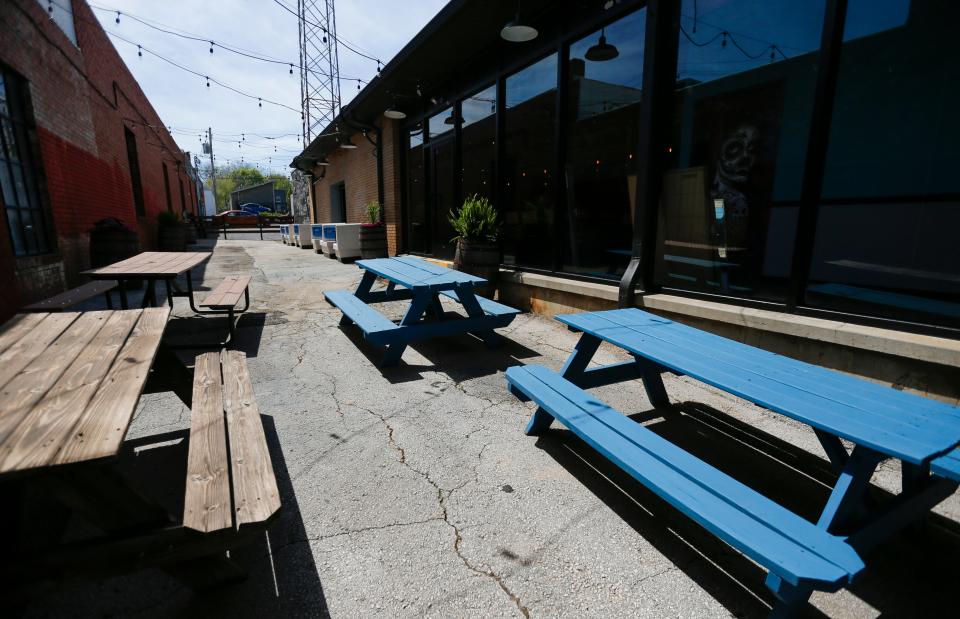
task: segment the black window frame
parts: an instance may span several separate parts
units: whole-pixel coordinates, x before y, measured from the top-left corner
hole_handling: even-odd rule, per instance
[[[162,172],[165,194],[167,209],[169,212],[173,212],[172,204],[172,200],[170,188],[169,174],[168,167],[166,162],[161,162],[162,168]]]
[[[7,133],[0,130],[0,165],[6,166],[7,178],[13,183],[15,163],[6,156],[11,148],[17,150],[18,166],[23,169],[22,176],[28,205],[8,205],[0,191],[0,201],[13,255],[18,259],[56,254],[58,250],[51,209],[46,191],[46,185],[42,158],[40,153],[29,83],[27,79],[0,63],[0,77],[4,81],[7,113],[0,112],[0,118],[9,123],[12,129],[14,144],[7,144]],[[21,239],[26,239],[27,234],[33,234],[35,250],[17,251],[12,224],[7,212],[11,210],[16,211]],[[23,213],[27,213],[32,223],[28,225],[24,223]]]
[[[132,190],[134,202],[135,212],[138,217],[143,217],[146,215],[142,181],[142,176],[139,161],[139,156],[136,135],[133,130],[124,125],[124,135]]]

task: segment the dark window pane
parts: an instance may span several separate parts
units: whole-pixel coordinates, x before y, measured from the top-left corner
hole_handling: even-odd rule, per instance
[[[8,162],[4,159],[0,159],[0,187],[2,187],[2,195],[4,206],[14,206],[16,202],[12,178],[10,175]]]
[[[960,224],[960,149],[957,145],[960,125],[955,103],[960,99],[960,64],[957,60],[954,26],[960,19],[960,4],[946,0],[851,0],[849,5],[807,295],[807,304],[843,311],[960,327],[960,243],[956,242]]]
[[[449,222],[449,213],[457,206],[454,202],[454,140],[450,139],[428,144],[427,153],[431,166],[429,192],[432,227],[431,255],[441,258],[454,258],[455,244],[451,241],[455,233]]]
[[[495,124],[496,98],[496,86],[490,87],[463,100],[461,104],[462,114],[461,146],[462,158],[462,195],[467,196],[475,194],[493,201],[495,196],[495,180],[494,175],[496,150],[495,146],[496,128]]]
[[[410,251],[421,253],[429,253],[429,243],[427,221],[426,217],[423,133],[423,127],[419,126],[409,131],[409,142],[410,146],[407,156],[407,216],[409,228],[408,247]]]
[[[658,226],[658,245],[655,278],[661,285],[734,296],[783,301],[790,272],[798,204],[801,190],[825,4],[822,0],[683,0],[673,134],[666,153],[672,168],[664,175]]]
[[[10,230],[15,256],[21,256],[26,255],[26,248],[18,210],[13,208],[6,208],[7,222]]]
[[[567,188],[567,240],[563,249],[563,270],[582,274],[613,278],[621,276],[631,254],[633,199],[636,189],[636,153],[641,95],[646,9],[641,9],[572,44],[570,48],[568,82],[569,100],[567,126],[566,184]]]
[[[429,129],[429,135],[431,139],[441,136],[454,130],[454,122],[453,107],[448,107],[430,118],[428,123]]]
[[[503,241],[504,262],[518,265],[551,268],[553,264],[555,200],[555,138],[557,75],[557,55],[553,54],[507,78],[506,83],[506,129],[505,160],[502,166],[504,203],[501,208],[504,215]]]

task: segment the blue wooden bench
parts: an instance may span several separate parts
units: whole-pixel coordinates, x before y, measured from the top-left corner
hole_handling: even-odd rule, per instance
[[[777,612],[788,612],[805,603],[812,589],[832,591],[848,584],[864,567],[858,556],[922,515],[956,490],[960,477],[960,411],[953,407],[738,343],[633,308],[556,317],[583,335],[560,373],[538,366],[523,366],[507,369],[508,388],[522,399],[531,399],[539,405],[528,426],[528,434],[543,433],[555,418],[659,496],[735,548],[769,570],[767,584],[781,600]],[[666,371],[686,375],[811,426],[840,476],[816,524],[809,522],[684,451],[596,399],[583,389],[641,378],[650,402],[657,408],[670,405],[660,374]],[[861,515],[870,478],[882,459],[899,458],[903,469],[903,491],[890,504]],[[633,359],[603,366],[590,366],[591,359],[604,340],[629,352]],[[849,440],[855,446],[849,452],[840,439]]]
[[[386,348],[381,365],[397,364],[408,344],[415,341],[468,332],[480,338],[489,345],[495,345],[500,341],[493,330],[508,325],[520,311],[476,295],[473,289],[486,283],[483,279],[466,273],[454,271],[411,256],[356,261],[357,266],[365,271],[356,291],[352,293],[344,290],[324,292],[326,300],[343,312],[342,325],[353,323],[359,327],[369,342]],[[369,306],[373,303],[410,300],[408,309],[398,325]],[[441,295],[461,304],[467,317],[448,318],[440,302]],[[378,276],[389,283],[385,290],[372,291],[372,287]]]

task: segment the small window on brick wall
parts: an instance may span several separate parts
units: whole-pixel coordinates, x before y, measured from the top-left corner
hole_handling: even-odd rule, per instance
[[[14,253],[18,257],[38,255],[52,252],[55,248],[48,214],[42,205],[39,181],[39,158],[34,150],[33,129],[28,112],[30,104],[27,82],[15,74],[0,67],[0,186],[2,190],[2,201]]]

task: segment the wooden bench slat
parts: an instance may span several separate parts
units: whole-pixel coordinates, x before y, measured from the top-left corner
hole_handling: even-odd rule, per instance
[[[920,463],[934,453],[940,453],[953,446],[952,433],[932,433],[911,425],[908,421],[893,419],[880,424],[876,418],[846,404],[793,388],[715,358],[708,347],[686,349],[671,342],[658,333],[670,320],[641,332],[608,320],[604,316],[608,311],[556,317],[560,321],[600,337],[676,372],[686,375],[804,423],[912,463]]]
[[[244,524],[264,522],[280,508],[280,498],[258,406],[256,402],[246,363],[246,355],[239,351],[222,351],[221,358],[223,375],[224,399],[231,458],[234,505],[237,529]]]
[[[942,456],[931,461],[930,468],[933,474],[960,482],[960,447]]]
[[[145,384],[170,313],[169,307],[144,309],[114,362],[103,379],[99,388],[55,460],[56,465],[114,456],[118,452],[132,418],[129,413],[135,407]]]
[[[230,492],[229,467],[227,451],[227,436],[223,405],[220,359],[218,353],[207,353],[197,356],[194,371],[193,393],[183,525],[187,528],[203,532],[209,532],[232,527],[233,522]]]
[[[3,387],[3,408],[0,417],[0,444],[5,444],[8,437],[24,419],[32,408],[54,385],[67,368],[105,324],[110,312],[88,312],[82,314],[49,346]]]
[[[520,310],[511,307],[481,296],[477,295],[475,297],[481,308],[487,315],[494,316],[503,316],[519,314]],[[438,294],[441,294],[459,303],[459,297],[455,291],[444,291]]]
[[[830,534],[672,444],[641,425],[634,422],[548,369],[538,366],[518,366],[507,369],[507,377],[510,384],[532,399],[591,446],[673,506],[747,556],[792,584],[834,590],[848,583],[865,566],[856,552],[840,538]]]
[[[363,302],[351,292],[345,290],[325,291],[324,295],[328,302],[340,309],[347,318],[355,323],[364,333],[367,339],[375,344],[384,345],[391,342],[390,334],[398,332],[401,328],[396,324]]]
[[[102,328],[43,398],[33,407],[4,443],[0,454],[0,472],[16,469],[25,469],[50,465],[69,438],[72,431],[140,316],[140,310],[112,313]]]
[[[114,289],[117,285],[116,281],[102,280],[87,283],[33,304],[27,305],[23,309],[29,311],[47,311],[67,308]]]
[[[232,307],[240,301],[252,278],[248,276],[232,276],[226,278],[210,292],[200,304],[203,307]]]
[[[30,330],[29,336],[25,336],[8,346],[0,355],[0,388],[5,387],[8,382],[37,357],[53,342],[79,317],[78,313],[48,314]]]

